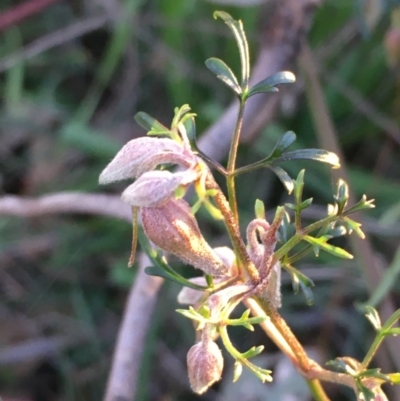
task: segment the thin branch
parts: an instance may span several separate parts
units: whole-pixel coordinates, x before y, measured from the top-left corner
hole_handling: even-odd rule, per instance
[[[268,76],[293,66],[294,61],[299,53],[301,40],[306,36],[312,19],[314,8],[319,2],[318,0],[281,0],[277,5],[274,11],[270,13],[269,17],[265,23],[267,25],[261,38],[261,48],[251,74],[250,87]],[[238,105],[235,101],[227,109],[217,122],[209,128],[198,141],[199,147],[207,156],[214,160],[221,161],[228,153],[238,112]],[[251,97],[246,103],[241,141],[248,142],[254,139],[260,130],[274,119],[280,100],[280,96],[275,94],[261,94]]]
[[[150,276],[143,272],[147,261],[143,258],[141,266],[137,274],[135,282],[131,289],[126,305],[124,315],[121,323],[106,392],[105,401],[126,400],[132,400],[136,390],[136,383],[146,336],[156,302],[158,290],[163,282],[162,278]],[[120,200],[119,196],[96,194],[70,193],[59,193],[35,199],[25,199],[13,196],[0,197],[0,215],[10,215],[22,217],[38,217],[51,214],[77,213],[110,216],[131,222],[131,208]]]
[[[89,194],[69,192],[48,195],[38,198],[23,198],[15,196],[5,196],[0,198],[0,215],[10,215],[22,217],[37,217],[48,214],[59,214],[72,213],[102,215],[113,217],[131,222],[131,211],[130,207],[122,202],[119,196],[99,194]]]

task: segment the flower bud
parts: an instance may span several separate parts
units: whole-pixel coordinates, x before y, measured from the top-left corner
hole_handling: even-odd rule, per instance
[[[259,296],[264,297],[266,296],[270,300],[274,307],[278,309],[282,306],[281,291],[281,267],[279,262],[277,262],[272,269],[268,278],[268,284],[265,291]]]
[[[185,154],[184,148],[177,142],[167,138],[160,138],[142,137],[130,141],[125,145],[122,148],[102,172],[99,178],[99,184],[107,184],[111,182],[118,181],[130,178],[135,178],[139,176],[144,172],[153,170],[158,164],[169,163],[181,164],[187,168],[193,163],[193,156]]]
[[[198,343],[192,346],[187,355],[187,359],[188,373],[191,386],[194,392],[198,394],[202,394],[213,384],[221,379],[223,367],[223,357],[221,351],[215,342],[209,339],[198,342]]]
[[[199,269],[208,274],[215,276],[222,276],[227,274],[229,269],[215,253],[205,240],[201,233],[196,220],[192,213],[189,205],[182,199],[172,199],[161,206],[155,207],[142,207],[141,212],[142,224],[147,236],[155,245],[164,250],[175,255],[187,263]]]
[[[176,189],[181,185],[186,185],[196,179],[198,174],[195,170],[187,170],[183,172],[173,173],[163,170],[148,171],[142,175],[132,184],[126,188],[121,197],[123,201],[134,207],[156,207],[163,204],[173,196]]]

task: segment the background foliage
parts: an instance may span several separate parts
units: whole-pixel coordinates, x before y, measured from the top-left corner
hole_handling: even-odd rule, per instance
[[[122,186],[98,188],[98,174],[123,143],[144,133],[131,118],[142,109],[167,124],[175,107],[188,102],[196,114],[199,134],[219,117],[232,96],[204,66],[204,60],[214,55],[238,67],[237,47],[226,29],[212,20],[212,12],[222,6],[199,0],[82,2],[58,0],[38,14],[0,32],[0,194],[35,196],[59,191],[118,192]],[[56,216],[37,219],[0,218],[0,394],[4,400],[17,396],[33,400],[101,400],[126,292],[134,279],[135,269],[126,269],[132,231],[127,223],[102,217]],[[364,216],[364,229],[370,234],[376,256],[388,270],[387,285],[377,296],[390,293],[399,306],[398,277],[400,269],[399,237],[400,195],[399,130],[400,86],[400,10],[396,1],[327,0],[317,9],[309,37],[325,96],[349,170],[352,186],[358,197],[365,193],[376,200],[376,208]],[[358,261],[342,261],[322,254],[297,266],[316,282],[314,306],[307,306],[301,294],[294,296],[288,275],[283,276],[283,315],[316,360],[326,361],[342,354],[362,358],[373,337],[372,327],[353,305],[369,298]],[[163,288],[147,344],[138,400],[195,400],[186,379],[185,356],[195,336],[189,322],[175,313],[178,287],[168,282]],[[293,393],[297,400],[308,399],[306,385],[260,331],[252,335],[239,330],[234,335],[239,348],[246,349],[255,343],[267,346],[259,364],[275,369],[275,382],[264,387],[255,378],[244,374],[239,383],[232,385],[229,367],[222,383],[200,399],[211,400],[284,400]],[[297,133],[299,147],[318,147],[312,114],[306,94],[308,88],[300,67],[296,70],[298,82],[275,96],[280,96],[280,114],[254,141],[241,147],[239,164],[248,164],[266,155],[281,134],[290,129]],[[270,210],[290,199],[278,179],[267,171],[238,178],[240,212],[244,223],[252,217],[254,198],[262,198]],[[331,202],[332,182],[328,168],[305,161],[285,165],[293,177],[305,167],[306,195],[315,199],[309,218],[317,217],[326,203]],[[254,59],[262,37],[260,33],[260,19],[268,19],[267,6],[229,7],[223,9],[244,21]],[[227,244],[220,226],[210,222],[203,227],[214,244]],[[343,389],[331,388],[332,399],[352,399]],[[2,0],[0,13],[15,7],[17,0]],[[122,8],[121,19],[111,20]]]

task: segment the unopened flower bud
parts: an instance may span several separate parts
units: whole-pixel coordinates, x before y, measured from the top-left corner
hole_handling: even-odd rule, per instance
[[[188,373],[191,386],[194,392],[198,394],[202,394],[213,384],[221,379],[223,367],[223,357],[221,351],[215,342],[209,339],[198,342],[198,343],[192,346],[187,355],[187,359]]]
[[[175,255],[187,263],[199,269],[208,274],[215,276],[222,276],[227,274],[228,268],[216,254],[205,240],[201,233],[196,220],[187,202],[182,199],[176,199],[172,198],[160,207],[142,207],[141,212],[142,224],[147,236],[155,245],[164,250]]]
[[[130,141],[125,145],[122,148],[102,172],[99,178],[99,184],[107,184],[111,182],[118,181],[130,178],[135,178],[139,176],[144,172],[153,170],[158,164],[169,163],[180,164],[188,168],[193,162],[193,156],[186,153],[183,147],[176,141],[166,138],[160,138],[142,137]]]
[[[173,173],[163,170],[148,171],[142,175],[132,184],[126,188],[121,197],[123,201],[134,207],[156,207],[163,204],[171,198],[179,186],[188,184],[196,179],[198,174],[195,170],[187,170],[183,172]]]
[[[260,294],[261,298],[266,296],[270,300],[274,307],[278,309],[282,306],[281,285],[281,267],[279,262],[277,262],[272,269],[269,276],[267,288],[263,294]]]

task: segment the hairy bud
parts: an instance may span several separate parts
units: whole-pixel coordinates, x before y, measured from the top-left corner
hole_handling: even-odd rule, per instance
[[[187,355],[188,374],[191,386],[194,392],[201,394],[205,392],[211,385],[220,380],[223,368],[223,357],[221,351],[215,342],[209,339],[207,339],[199,342],[193,346],[192,346]]]
[[[121,197],[123,201],[134,207],[156,207],[163,204],[171,198],[179,186],[188,184],[196,179],[199,174],[193,170],[187,170],[183,172],[173,173],[167,171],[155,170],[143,174],[132,184],[126,188]]]
[[[169,163],[180,164],[188,168],[193,163],[194,159],[192,155],[188,154],[178,142],[167,138],[160,138],[142,137],[130,141],[125,145],[121,149],[110,163],[106,167],[102,172],[99,178],[99,184],[105,184],[130,178],[135,178],[139,176],[144,172],[153,170],[158,164]]]
[[[175,255],[187,263],[199,269],[208,274],[215,276],[222,276],[227,274],[229,269],[216,254],[208,244],[201,233],[196,220],[192,213],[189,205],[182,199],[172,199],[166,203],[158,207],[143,207],[141,210],[141,216],[144,230],[151,241],[160,248]]]

